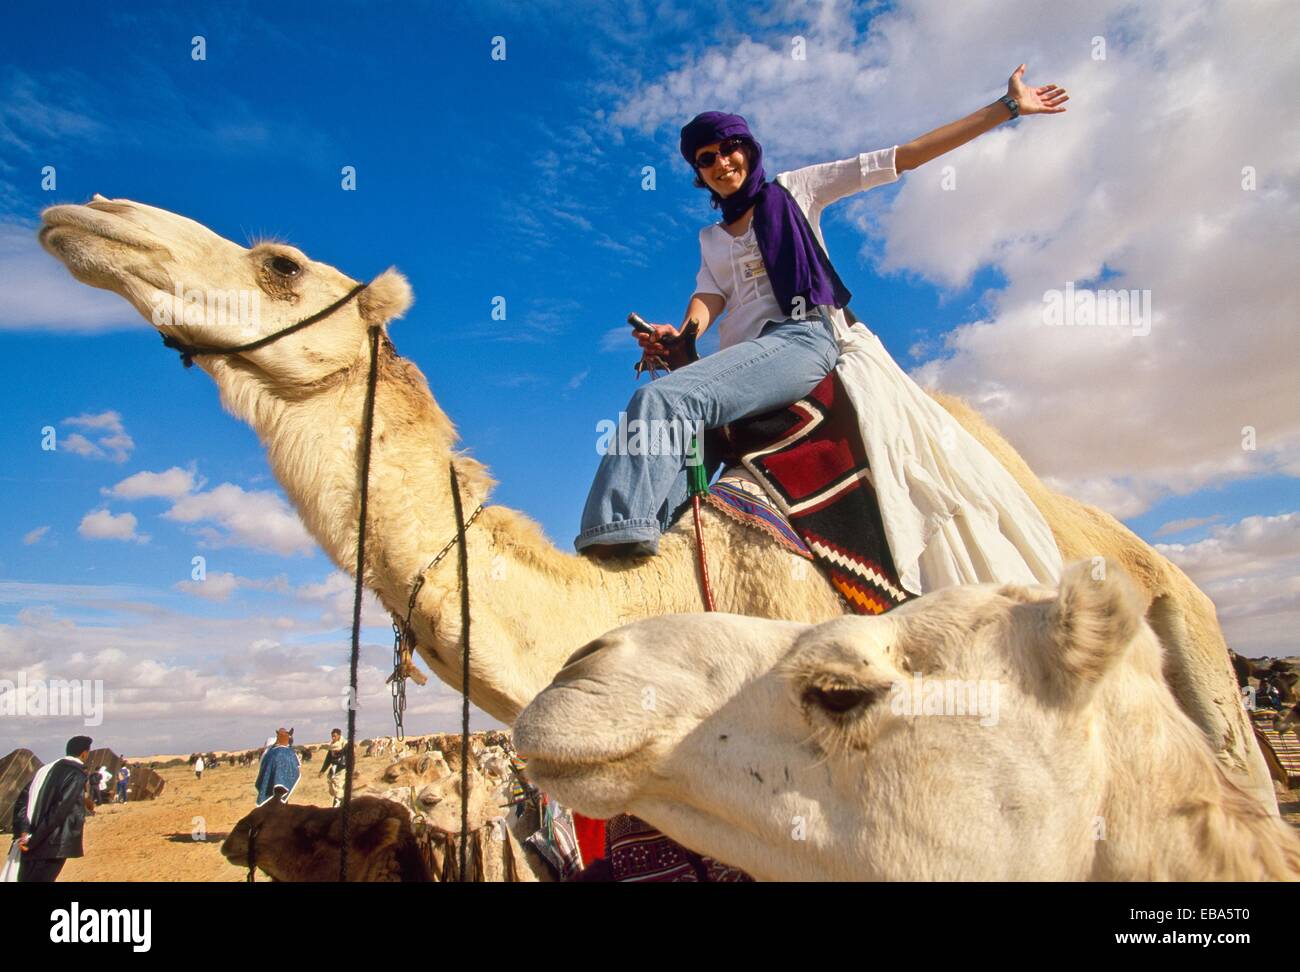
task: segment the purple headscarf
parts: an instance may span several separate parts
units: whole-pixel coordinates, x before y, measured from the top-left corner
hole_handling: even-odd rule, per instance
[[[788,191],[778,183],[765,181],[761,147],[753,137],[744,118],[738,115],[712,111],[699,114],[681,130],[681,153],[694,169],[695,154],[701,147],[733,137],[744,139],[750,146],[753,159],[746,181],[734,194],[723,198],[710,187],[709,192],[720,204],[725,224],[733,223],[754,205],[753,224],[757,243],[778,303],[786,314],[793,314],[794,297],[803,296],[805,300],[804,312],[810,312],[815,305],[846,306],[853,295],[844,285],[812,231],[800,207]]]

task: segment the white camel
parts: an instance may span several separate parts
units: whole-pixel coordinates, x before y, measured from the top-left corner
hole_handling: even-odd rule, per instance
[[[592,561],[556,549],[531,519],[502,506],[487,506],[467,533],[473,633],[470,691],[474,703],[508,724],[549,682],[575,647],[620,624],[666,613],[699,610],[700,596],[689,523],[681,522],[662,539],[659,556],[638,561]],[[96,197],[90,204],[53,206],[43,213],[42,244],[82,282],[114,291],[129,301],[165,335],[195,345],[230,347],[279,330],[339,301],[357,281],[285,244],[263,243],[247,249],[184,217],[136,202]],[[359,443],[368,364],[367,329],[403,315],[413,300],[407,280],[390,268],[328,318],[253,351],[194,359],[215,381],[225,408],[252,425],[267,450],[270,467],[312,535],[340,569],[353,570],[357,532]],[[936,394],[935,398],[1008,469],[1043,513],[1065,558],[1110,556],[1143,585],[1153,625],[1170,646],[1167,674],[1179,699],[1229,769],[1277,812],[1268,774],[1239,700],[1212,602],[1180,571],[1109,515],[1046,489],[1010,446],[961,400]],[[456,432],[415,365],[397,354],[385,333],[381,343],[370,481],[365,583],[389,609],[403,615],[416,577],[455,532],[447,464],[457,469],[467,512],[486,500],[493,482],[482,464],[456,450]],[[814,623],[842,615],[847,609],[833,587],[816,571],[792,571],[795,556],[761,534],[707,509],[704,514],[717,605],[735,613]],[[439,678],[458,689],[461,683],[459,593],[454,556],[428,574],[412,618],[419,654]],[[206,312],[223,296],[257,295],[260,319],[244,331]]]
[[[580,812],[599,818],[631,811],[684,845],[769,880],[1300,880],[1300,837],[1231,782],[1163,679],[1160,641],[1142,616],[1143,599],[1116,564],[1080,561],[1067,568],[1060,588],[974,585],[939,590],[878,617],[848,617],[813,625],[720,614],[688,614],[645,620],[612,631],[584,647],[516,720],[513,737],[535,783]]]

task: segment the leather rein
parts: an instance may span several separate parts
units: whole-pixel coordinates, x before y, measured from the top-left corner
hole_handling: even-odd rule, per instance
[[[366,529],[368,517],[368,485],[378,367],[380,325],[368,325],[369,371],[362,423],[363,431],[361,465],[359,480],[360,501],[350,664],[347,745],[345,763],[347,772],[342,803],[342,838],[340,848],[340,882],[348,881],[350,807],[354,776],[357,694]],[[470,644],[469,636],[468,558],[465,531],[482,510],[482,503],[467,521],[464,516],[458,479],[453,463],[449,462],[453,506],[458,532],[417,578],[411,594],[403,635],[409,637],[411,611],[427,571],[436,565],[454,545],[459,547],[459,569],[461,593],[462,648],[462,793],[468,793]],[[342,297],[308,317],[271,334],[237,346],[223,347],[189,344],[175,337],[162,335],[163,345],[179,353],[184,367],[192,367],[194,357],[201,355],[232,355],[259,349],[329,317],[359,295],[369,284],[360,282]],[[462,798],[461,815],[462,824],[460,854],[461,874],[464,881],[467,844],[468,800]],[[257,826],[250,830],[248,883],[255,881]],[[400,712],[395,708],[399,735],[401,731]]]

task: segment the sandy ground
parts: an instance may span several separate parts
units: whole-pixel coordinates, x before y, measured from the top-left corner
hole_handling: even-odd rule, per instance
[[[218,847],[237,821],[253,808],[257,767],[224,767],[205,771],[199,782],[190,768],[182,766],[158,771],[168,782],[163,794],[155,800],[102,806],[85,822],[85,857],[69,860],[59,879],[71,881],[243,881],[247,872],[227,863]],[[318,762],[304,763],[302,777],[291,802],[324,806],[331,805]],[[1300,791],[1292,791],[1281,799],[1284,818],[1300,829]],[[360,760],[358,778],[363,783],[388,764],[385,756]],[[206,832],[206,839],[195,839]]]
[[[59,880],[76,881],[243,881],[247,872],[228,863],[218,850],[235,823],[254,808],[257,765],[208,769],[198,781],[189,766],[157,770],[168,783],[157,800],[99,806],[86,822],[84,841],[85,857],[67,860]],[[301,779],[291,798],[292,803],[331,806],[319,759],[304,764]],[[388,762],[382,757],[359,760],[358,779],[363,783]]]

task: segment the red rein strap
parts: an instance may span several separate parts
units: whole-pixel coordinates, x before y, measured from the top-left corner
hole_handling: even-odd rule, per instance
[[[708,572],[701,516],[700,494],[696,494],[692,498],[693,515],[697,545],[698,561],[703,595],[706,611],[712,612],[716,610]]]

